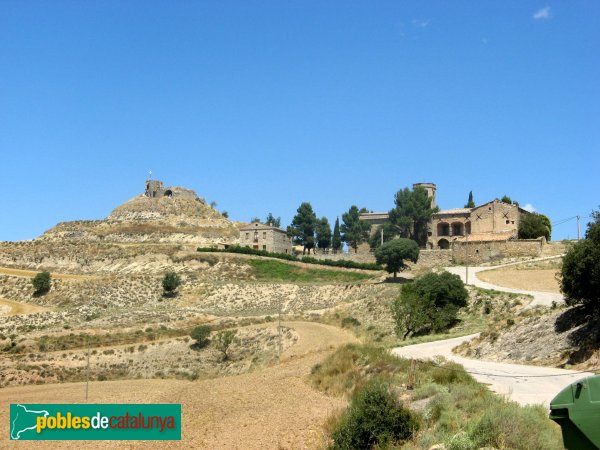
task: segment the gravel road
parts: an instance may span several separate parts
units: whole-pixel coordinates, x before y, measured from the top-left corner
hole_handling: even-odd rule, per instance
[[[392,350],[394,354],[402,357],[420,359],[429,359],[438,355],[462,365],[477,381],[489,385],[491,390],[523,405],[528,404],[542,404],[548,407],[551,400],[567,385],[580,379],[594,374],[553,368],[483,361],[456,356],[451,351],[454,347],[477,336],[477,334],[451,339],[396,348]]]

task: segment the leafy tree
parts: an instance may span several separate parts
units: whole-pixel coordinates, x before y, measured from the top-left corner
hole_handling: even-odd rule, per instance
[[[218,205],[216,201],[212,201],[210,204],[211,208],[215,209],[217,206]]]
[[[317,247],[323,251],[323,252],[331,246],[332,237],[332,233],[330,225],[326,217],[322,217],[317,223],[316,232],[316,239]]]
[[[419,255],[419,248],[416,242],[410,239],[404,238],[400,238],[389,241],[383,244],[375,251],[375,255],[377,264],[385,264],[388,273],[393,273],[395,278],[398,271],[401,271],[408,267],[404,262],[407,261],[417,262]]]
[[[44,271],[46,272],[41,272],[35,275],[35,276],[31,281],[35,291],[35,295],[41,295],[46,293],[50,290],[51,286],[51,273]]]
[[[200,348],[205,347],[209,342],[209,338],[211,331],[211,327],[207,325],[201,325],[196,327],[191,331],[190,335],[192,339],[196,340],[195,347]]]
[[[303,202],[297,210],[297,214],[294,217],[291,224],[288,228],[288,236],[292,237],[295,244],[303,246],[303,255],[308,250],[309,255],[311,250],[315,245],[314,235],[317,224],[317,218],[312,208],[311,204],[307,202]]]
[[[410,334],[420,334],[431,331],[436,332],[444,331],[456,323],[459,309],[467,305],[468,293],[461,279],[456,275],[445,272],[438,274],[431,272],[415,279],[412,284],[403,286],[400,298],[395,300],[392,309],[396,324],[396,333],[404,339]]]
[[[348,246],[354,249],[356,254],[359,245],[368,240],[370,229],[370,224],[367,222],[359,219],[360,214],[367,213],[368,211],[365,207],[359,210],[357,206],[352,205],[348,212],[344,213],[342,216],[343,223],[340,228],[342,233],[342,240],[348,244]]]
[[[390,241],[396,237],[397,231],[395,226],[390,222],[386,222],[379,226],[378,225],[376,232],[370,236],[368,241],[371,249],[377,249],[382,244],[381,239],[382,231],[383,229],[383,243]]]
[[[342,242],[340,230],[339,217],[337,217],[335,223],[333,232],[332,243],[332,247],[333,253],[336,253],[342,249]]]
[[[397,233],[400,237],[413,239],[423,248],[427,241],[427,226],[431,216],[437,209],[431,208],[431,198],[427,195],[427,191],[421,186],[417,186],[412,191],[406,188],[397,192],[395,196],[395,208],[389,212],[390,222],[396,227]]]
[[[266,217],[265,224],[275,227],[279,228],[281,224],[281,217],[277,217],[276,219],[270,211]]]
[[[250,222],[253,223],[260,223],[260,218],[255,216],[256,217],[252,217]]]
[[[224,356],[223,360],[226,361],[229,357],[227,352],[229,348],[234,341],[235,335],[238,330],[224,330],[218,332],[215,338],[215,343],[218,349],[222,352]]]
[[[227,211],[224,211],[221,213],[224,218],[229,218],[229,215]]]
[[[403,285],[400,298],[395,299],[392,305],[392,313],[396,325],[395,328],[396,334],[404,340],[410,335],[417,334],[430,328],[430,321],[429,312],[433,309],[433,305],[420,298],[411,284]]]
[[[548,217],[544,215],[536,213],[529,213],[531,214],[526,214],[521,217],[519,225],[518,234],[519,239],[535,239],[543,236],[548,240],[550,240],[551,232],[551,223]]]
[[[162,281],[162,285],[166,296],[174,295],[177,289],[181,283],[181,278],[177,273],[173,272],[167,272],[164,277]]]
[[[350,407],[344,413],[336,425],[332,433],[333,444],[330,448],[334,450],[345,450],[383,448],[390,448],[396,443],[410,439],[415,432],[421,427],[418,417],[402,404],[396,395],[391,394],[387,385],[376,379],[368,382],[363,388],[356,391],[352,398]]]
[[[600,210],[592,212],[593,221],[588,223],[585,238],[572,246],[564,257],[561,272],[561,290],[564,294],[566,303],[570,306],[582,304],[597,314],[600,312]]]
[[[467,205],[466,203],[465,208],[473,208],[477,205],[475,205],[472,191],[469,192],[468,200]]]
[[[513,204],[513,202],[511,198],[509,196],[505,195],[501,198],[501,200],[500,201],[507,204]]]

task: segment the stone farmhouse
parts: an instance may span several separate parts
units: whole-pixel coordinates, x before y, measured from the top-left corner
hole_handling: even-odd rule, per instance
[[[428,232],[427,249],[437,249],[444,250],[453,248],[453,244],[505,242],[517,239],[519,223],[522,217],[530,213],[516,205],[504,203],[497,199],[473,208],[458,208],[441,210],[433,214],[428,225]],[[360,219],[371,223],[371,233],[375,232],[378,226],[389,220],[389,214],[384,212],[361,214]],[[432,201],[432,207],[436,207],[436,185],[432,183],[415,183],[412,188],[423,187],[427,192]]]
[[[287,236],[287,232],[279,228],[257,222],[251,224],[240,229],[240,234],[239,245],[256,249],[272,252],[292,254],[292,242],[291,238]]]
[[[505,241],[517,238],[519,223],[522,216],[530,213],[515,205],[507,204],[496,199],[482,205],[471,208],[461,208],[442,210],[432,215],[428,230],[428,239],[427,246],[431,249],[449,249],[453,241],[464,242],[468,241],[477,242]]]

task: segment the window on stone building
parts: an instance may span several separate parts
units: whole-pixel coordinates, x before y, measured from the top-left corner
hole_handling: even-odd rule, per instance
[[[247,231],[245,234],[245,239],[249,239],[249,234]]]
[[[266,238],[267,233],[265,232],[263,232],[263,240],[267,239]]]
[[[266,250],[266,248],[267,250],[266,245],[264,245],[262,246],[263,250]]]
[[[508,220],[506,220],[506,224],[510,224],[510,221]]]

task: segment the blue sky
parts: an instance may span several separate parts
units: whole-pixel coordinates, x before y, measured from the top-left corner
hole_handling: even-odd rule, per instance
[[[2,0],[0,12],[0,240],[32,239],[60,221],[104,218],[113,208],[140,193],[149,170],[166,184],[190,187],[239,221],[273,212],[287,226],[302,200],[311,202],[317,214],[333,221],[353,204],[373,210],[390,210],[395,191],[419,181],[436,183],[441,208],[463,207],[471,189],[478,204],[506,194],[548,215],[553,222],[579,214],[585,218],[599,206],[600,118],[600,2],[384,1],[19,1]],[[576,224],[572,221],[554,228],[553,238],[576,237]]]

